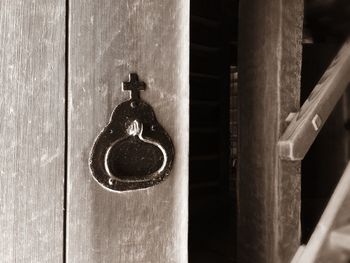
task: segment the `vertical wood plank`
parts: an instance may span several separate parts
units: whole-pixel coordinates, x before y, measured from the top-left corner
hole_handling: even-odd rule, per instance
[[[238,262],[289,262],[298,248],[300,235],[300,162],[280,161],[276,150],[276,143],[286,127],[285,120],[289,113],[297,110],[299,106],[301,55],[302,24],[303,16],[303,1],[274,0],[264,1],[240,1],[239,42],[238,62],[239,68],[240,116],[240,155],[238,189],[239,214],[238,219]]]
[[[156,0],[152,1],[132,0],[123,1],[113,0],[94,1],[72,0],[70,4],[69,33],[69,56],[68,177],[67,242],[67,262],[187,262],[187,231],[188,163],[188,43],[189,5],[188,1]],[[128,98],[128,94],[121,91],[121,82],[127,80],[129,72],[137,72],[141,80],[145,81],[148,87],[141,96],[153,106],[159,121],[172,138],[175,148],[175,159],[173,169],[167,180],[158,185],[148,189],[122,193],[112,193],[101,188],[92,178],[89,171],[88,158],[94,139],[107,123],[114,107]]]
[[[64,184],[64,162],[65,88],[65,1],[49,0],[26,1],[12,0],[1,0],[0,5],[0,92],[0,149],[0,248],[1,262],[62,262],[63,256],[63,216]]]

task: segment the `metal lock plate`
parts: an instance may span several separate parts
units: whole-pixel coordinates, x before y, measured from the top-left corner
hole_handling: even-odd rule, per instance
[[[157,184],[164,180],[169,174],[172,167],[174,156],[174,146],[168,134],[158,122],[152,107],[140,98],[140,90],[145,90],[146,86],[144,82],[139,81],[137,74],[131,72],[128,82],[122,82],[122,91],[130,91],[131,98],[117,106],[113,112],[109,122],[96,139],[92,148],[89,161],[91,173],[96,181],[105,188],[112,191],[126,191],[146,188]]]

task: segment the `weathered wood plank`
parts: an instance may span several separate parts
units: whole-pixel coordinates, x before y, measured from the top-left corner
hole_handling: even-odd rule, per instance
[[[159,0],[146,2],[138,0],[120,1],[116,0],[94,1],[71,0],[70,4],[69,77],[68,195],[67,228],[67,262],[187,262],[187,230],[188,162],[188,110],[189,6],[188,1]],[[148,88],[141,96],[153,106],[159,121],[172,138],[175,148],[175,162],[169,178],[161,184],[145,190],[120,193],[113,193],[100,188],[89,174],[88,156],[95,137],[107,123],[113,108],[128,98],[128,94],[121,91],[120,82],[127,80],[129,72],[137,72],[141,80],[146,82]]]
[[[240,1],[238,57],[239,72],[238,83],[240,98],[240,145],[238,191],[238,262],[290,262],[299,245],[300,227],[300,162],[280,162],[277,149],[277,142],[286,126],[284,121],[289,113],[298,109],[299,105],[301,54],[303,11],[303,1],[272,0],[266,1],[246,1]]]
[[[0,160],[0,248],[1,262],[63,262],[63,225],[64,171],[65,79],[65,1],[50,0],[46,1],[33,1],[1,0],[0,5],[0,90],[1,94],[0,99]]]
[[[350,81],[350,40],[345,42],[345,43],[312,92],[301,108],[299,112],[295,113],[288,127],[278,143],[280,158],[288,160],[302,160],[312,144],[327,119],[347,87]]]

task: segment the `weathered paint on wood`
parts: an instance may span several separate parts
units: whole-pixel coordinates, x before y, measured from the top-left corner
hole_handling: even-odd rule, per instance
[[[286,126],[285,120],[290,112],[296,112],[299,107],[302,29],[303,15],[303,1],[274,0],[264,1],[251,1],[245,0],[240,2],[239,40],[238,49],[239,80],[238,84],[240,96],[240,144],[238,194],[238,262],[252,262],[256,263],[265,262],[273,263],[290,261],[297,250],[300,238],[300,162],[281,161],[278,156],[277,143]]]
[[[187,262],[188,133],[188,80],[189,2],[184,0],[176,1],[168,0],[146,1],[135,0],[123,1],[114,0],[94,1],[70,0],[69,35],[69,49],[68,164],[67,251],[67,262]],[[175,148],[175,159],[173,169],[167,180],[158,185],[148,189],[121,193],[112,193],[101,188],[92,178],[89,171],[88,158],[94,139],[107,123],[114,107],[128,98],[128,94],[121,91],[121,82],[127,80],[129,72],[137,72],[141,80],[145,81],[148,89],[140,95],[153,106],[159,121],[172,138]]]
[[[350,80],[350,40],[345,42],[345,43],[310,95],[301,108],[299,112],[294,115],[288,127],[282,136],[278,144],[281,159],[282,158],[288,160],[302,160],[312,144],[327,119],[349,84]]]
[[[0,149],[0,237],[0,248],[1,262],[63,262],[63,216],[64,184],[64,134],[65,98],[65,1],[59,0],[35,1],[1,0],[0,5],[0,84]]]

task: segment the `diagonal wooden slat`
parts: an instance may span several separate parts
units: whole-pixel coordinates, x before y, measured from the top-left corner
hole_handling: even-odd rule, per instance
[[[302,160],[317,136],[335,106],[345,91],[350,81],[350,40],[347,40],[339,51],[337,55],[320,80],[310,95],[301,108],[300,111],[290,116],[289,125],[278,142],[279,154],[282,159],[291,160]]]
[[[303,250],[301,254],[296,254],[293,262],[303,263],[324,262],[348,262],[343,260],[344,257],[340,251],[349,246],[346,242],[350,237],[345,235],[349,230],[350,214],[349,210],[350,204],[350,164],[349,162],[326,208],[309,241]],[[341,240],[338,238],[343,238],[343,245]],[[349,255],[346,260],[349,260]]]

